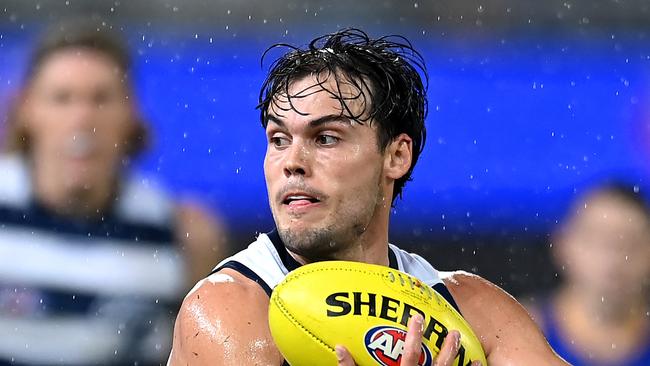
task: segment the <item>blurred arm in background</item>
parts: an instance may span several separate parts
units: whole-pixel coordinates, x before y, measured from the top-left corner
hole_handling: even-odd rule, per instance
[[[177,241],[184,252],[187,259],[188,267],[188,288],[207,276],[216,264],[225,257],[229,248],[227,232],[226,228],[221,220],[213,214],[209,213],[201,204],[193,201],[187,201],[177,206],[176,211],[177,230],[176,231]]]

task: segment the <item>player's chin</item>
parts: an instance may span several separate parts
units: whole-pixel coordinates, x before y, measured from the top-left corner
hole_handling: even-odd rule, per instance
[[[321,218],[315,217],[309,217],[310,215],[302,215],[298,216],[294,215],[282,215],[283,217],[278,221],[278,225],[280,229],[298,234],[301,233],[308,233],[316,231],[323,227],[323,223]]]
[[[309,226],[314,225],[318,225],[327,215],[325,208],[322,204],[313,204],[315,205],[303,206],[297,206],[281,205],[277,211],[276,211],[281,221],[287,224],[300,226],[305,225]]]

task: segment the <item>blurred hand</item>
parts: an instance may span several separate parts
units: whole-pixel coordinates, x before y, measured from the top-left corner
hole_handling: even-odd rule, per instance
[[[423,318],[421,314],[417,313],[409,320],[406,338],[400,365],[403,366],[417,366],[421,352],[421,345],[423,333]],[[460,347],[460,333],[453,329],[445,338],[440,351],[433,364],[435,366],[452,366]],[[335,349],[338,361],[338,366],[356,366],[354,359],[344,346],[337,345]],[[475,361],[471,366],[481,366],[480,361]]]

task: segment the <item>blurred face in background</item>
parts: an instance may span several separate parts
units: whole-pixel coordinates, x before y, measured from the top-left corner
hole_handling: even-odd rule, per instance
[[[33,76],[28,88],[21,112],[21,120],[29,140],[29,153],[38,190],[54,195],[58,192],[64,192],[66,201],[74,206],[99,195],[112,193],[125,150],[124,145],[134,128],[132,103],[129,98],[128,84],[124,79],[124,73],[112,59],[99,51],[81,48],[71,48],[56,51],[47,57]]]
[[[569,286],[575,286],[575,290],[579,291],[597,301],[613,305],[628,303],[645,295],[650,279],[650,226],[649,219],[640,208],[616,195],[601,192],[588,196],[585,205],[576,208],[576,211],[566,226],[555,249],[556,258],[564,270],[563,274]]]

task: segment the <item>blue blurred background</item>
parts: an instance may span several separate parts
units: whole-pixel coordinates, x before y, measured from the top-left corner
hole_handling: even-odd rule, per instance
[[[272,228],[262,168],[265,140],[255,108],[260,86],[271,60],[260,66],[260,56],[269,45],[279,42],[301,45],[320,34],[348,26],[362,27],[372,35],[399,34],[407,36],[426,59],[429,75],[428,141],[412,181],[406,187],[403,200],[396,204],[390,238],[423,253],[443,268],[463,267],[482,274],[515,292],[554,277],[544,265],[549,236],[570,202],[591,180],[614,175],[646,189],[650,184],[650,126],[647,107],[650,64],[650,18],[646,2],[534,1],[392,1],[347,2],[339,1],[68,1],[0,1],[0,114],[4,120],[9,102],[20,86],[31,43],[43,27],[62,18],[98,15],[111,21],[124,33],[134,54],[134,80],[143,116],[155,131],[152,149],[135,162],[134,169],[152,176],[178,195],[199,197],[224,218],[233,234],[233,251],[241,247],[257,233]]]

